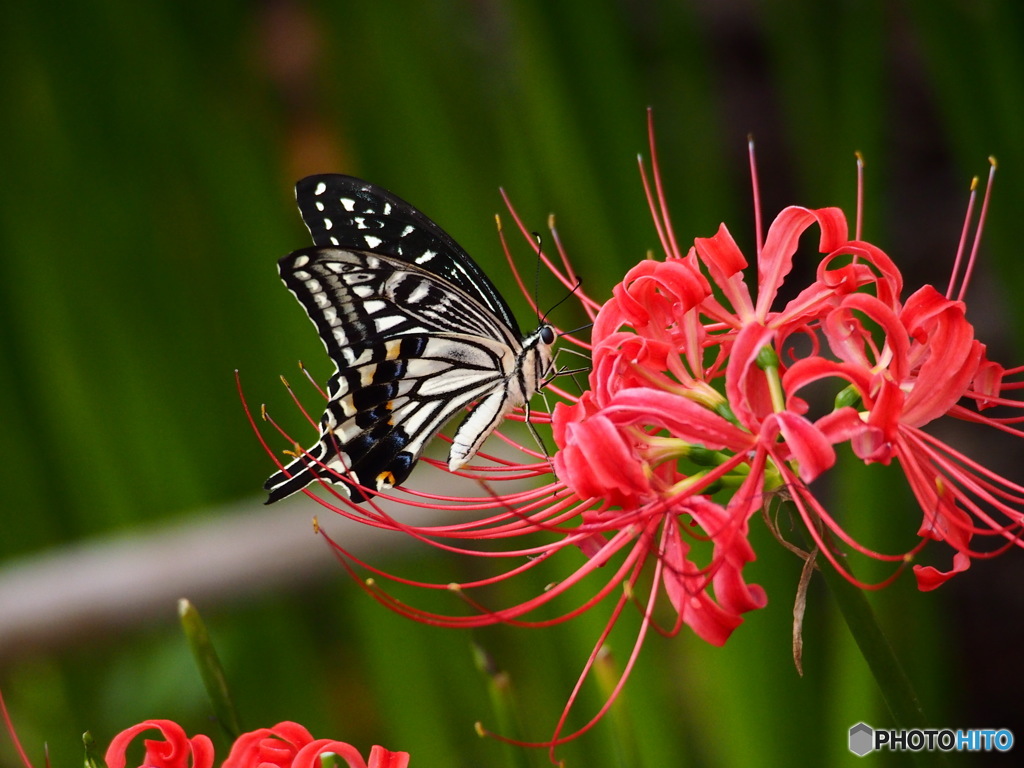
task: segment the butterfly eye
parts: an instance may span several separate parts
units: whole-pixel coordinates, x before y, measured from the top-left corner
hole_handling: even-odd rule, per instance
[[[546,345],[550,345],[554,343],[555,339],[555,334],[554,329],[550,326],[543,326],[540,331],[540,340]]]

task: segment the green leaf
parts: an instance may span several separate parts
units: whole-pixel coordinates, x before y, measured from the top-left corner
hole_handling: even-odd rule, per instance
[[[197,610],[188,600],[183,598],[179,602],[179,615],[181,623],[212,705],[216,717],[232,741],[241,734],[238,716],[231,698],[225,674],[205,626]]]

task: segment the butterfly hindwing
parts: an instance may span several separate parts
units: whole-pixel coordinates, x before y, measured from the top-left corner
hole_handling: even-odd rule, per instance
[[[328,384],[328,402],[320,424],[321,437],[319,442],[266,482],[271,502],[289,495],[319,477],[347,485],[354,501],[366,498],[346,477],[367,488],[381,490],[403,483],[428,442],[449,419],[472,402],[493,392],[504,376],[500,372],[501,345],[489,345],[465,336],[437,334],[429,336],[416,334],[366,346],[354,364],[333,374]]]
[[[307,311],[337,368],[327,386],[328,404],[320,424],[321,440],[312,448],[266,482],[271,502],[284,497],[319,477],[350,474],[361,485],[378,490],[399,484],[407,477],[429,439],[457,412],[495,389],[508,372],[512,347],[519,345],[487,310],[428,271],[383,256],[331,248],[306,248],[283,258],[278,265],[283,281]],[[355,501],[365,496],[346,482]]]

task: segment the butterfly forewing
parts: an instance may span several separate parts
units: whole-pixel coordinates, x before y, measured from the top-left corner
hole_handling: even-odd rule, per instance
[[[318,478],[341,484],[358,503],[375,492],[403,483],[430,439],[457,413],[475,402],[480,404],[458,430],[448,464],[455,469],[470,459],[486,436],[512,407],[522,404],[537,388],[550,365],[550,334],[535,332],[523,340],[504,300],[467,254],[439,227],[407,203],[377,187],[350,177],[325,175],[306,178],[296,186],[300,210],[317,246],[294,252],[279,261],[280,276],[311,318],[336,368],[327,385],[328,404],[320,423],[320,441],[267,480],[268,503],[292,494]]]
[[[304,178],[296,184],[296,198],[301,215],[316,245],[341,247],[372,252],[418,266],[441,277],[449,283],[461,289],[487,308],[519,338],[521,334],[515,318],[499,292],[467,253],[439,226],[413,206],[388,191],[357,178],[334,174],[321,174]]]

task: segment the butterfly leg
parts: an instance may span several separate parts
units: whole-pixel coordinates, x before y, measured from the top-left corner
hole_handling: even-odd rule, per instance
[[[524,420],[526,425],[547,461],[550,463],[552,457],[547,448],[542,438],[530,418],[531,412],[531,408],[528,400],[524,405]],[[540,395],[544,400],[546,409],[550,412],[550,407],[547,400],[546,393],[540,389]]]

